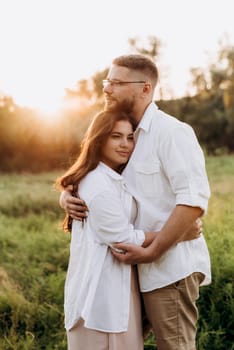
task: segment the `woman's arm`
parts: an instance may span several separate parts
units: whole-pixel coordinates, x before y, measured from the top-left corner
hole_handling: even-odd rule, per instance
[[[106,244],[111,246],[115,243],[119,242],[132,243],[138,245],[142,245],[145,239],[145,233],[141,230],[136,230],[130,222],[130,213],[127,213],[123,202],[117,192],[108,190],[107,190],[95,196],[89,204],[89,209],[88,222],[92,230],[95,234],[97,241],[102,244]]]

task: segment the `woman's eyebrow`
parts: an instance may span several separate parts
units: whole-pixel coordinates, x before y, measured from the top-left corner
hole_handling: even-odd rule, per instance
[[[116,131],[112,132],[112,136],[114,134],[120,135],[123,135],[123,133]]]
[[[124,135],[124,133],[119,132],[115,131],[110,134],[114,135],[112,134]],[[128,134],[128,136],[131,135],[133,135],[133,132],[132,132]]]

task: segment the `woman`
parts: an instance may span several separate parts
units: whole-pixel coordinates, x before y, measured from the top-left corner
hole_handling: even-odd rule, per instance
[[[65,326],[67,333],[69,350],[130,350],[143,350],[143,340],[141,322],[141,309],[135,268],[118,262],[111,253],[112,244],[116,242],[130,242],[140,245],[146,245],[154,238],[154,233],[145,233],[140,230],[135,230],[132,224],[136,215],[136,205],[121,175],[121,171],[128,160],[134,148],[133,133],[135,126],[131,117],[123,112],[116,112],[104,111],[95,117],[83,140],[79,157],[70,169],[60,178],[56,182],[57,188],[64,189],[71,185],[75,191],[86,203],[89,209],[89,215],[85,222],[73,220],[69,264],[65,286]],[[65,229],[70,229],[70,220],[66,216],[65,223]]]

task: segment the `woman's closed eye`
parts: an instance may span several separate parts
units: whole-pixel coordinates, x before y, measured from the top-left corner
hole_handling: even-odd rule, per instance
[[[121,135],[116,133],[117,134],[113,134],[110,136],[114,139],[122,138],[121,137]]]
[[[111,134],[111,137],[114,139],[118,139],[123,137],[123,135],[119,133],[115,133]],[[127,137],[128,140],[134,140],[134,138],[133,134],[129,135]]]
[[[134,140],[134,136],[133,135],[129,135],[128,138],[128,140],[132,140],[133,141]]]

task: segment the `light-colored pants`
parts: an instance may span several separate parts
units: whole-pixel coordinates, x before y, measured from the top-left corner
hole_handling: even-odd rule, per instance
[[[204,278],[203,274],[196,272],[191,275],[183,279],[165,287],[148,292],[142,293],[145,306],[146,314],[152,326],[156,338],[157,348],[159,350],[196,350],[195,340],[196,334],[196,325],[198,317],[198,311],[196,305],[196,301],[199,296],[199,286]]]
[[[67,332],[68,350],[143,350],[144,348],[142,332],[141,309],[138,285],[135,268],[132,268],[130,304],[130,310],[128,331],[120,333],[110,333],[97,331],[93,330],[83,327],[83,322],[79,325],[71,330]]]

